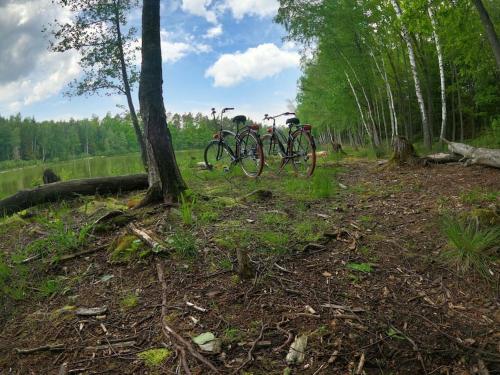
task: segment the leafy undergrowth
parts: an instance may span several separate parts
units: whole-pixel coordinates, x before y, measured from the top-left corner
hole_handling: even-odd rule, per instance
[[[237,170],[222,176],[195,168],[199,155],[182,160],[183,174],[191,187],[179,206],[168,210],[160,206],[127,212],[127,201],[137,200],[137,195],[74,201],[67,204],[35,209],[30,213],[1,220],[0,227],[0,276],[2,316],[0,323],[0,373],[57,373],[65,361],[73,371],[117,373],[173,373],[184,355],[193,373],[207,374],[211,371],[187,352],[183,355],[161,329],[162,287],[158,281],[156,262],[164,269],[166,288],[165,322],[216,366],[221,373],[258,374],[325,374],[357,372],[369,374],[466,373],[484,365],[492,371],[499,359],[496,328],[500,322],[495,284],[498,280],[498,246],[494,243],[478,240],[488,257],[480,258],[484,273],[458,266],[461,256],[450,259],[450,251],[462,249],[470,237],[456,239],[457,223],[442,225],[444,216],[471,221],[476,225],[470,235],[483,236],[493,230],[498,213],[500,181],[498,171],[481,167],[441,166],[423,169],[379,170],[373,162],[359,159],[321,159],[315,177],[305,181],[287,173],[277,176],[267,172],[258,180],[247,179]],[[254,279],[242,280],[237,273],[237,249],[246,249],[256,273]],[[307,337],[303,360],[286,361],[292,338]],[[159,243],[154,250],[130,231],[129,223],[153,236]],[[92,317],[76,315],[77,308],[105,307],[105,313]],[[94,224],[116,206],[125,211],[125,216]],[[13,350],[39,347],[55,344],[57,349],[18,354]],[[257,190],[270,190],[273,196],[252,193]],[[450,185],[450,179],[460,174],[461,178]]]

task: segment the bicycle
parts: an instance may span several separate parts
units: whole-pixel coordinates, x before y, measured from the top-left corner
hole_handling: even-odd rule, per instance
[[[254,178],[259,176],[262,172],[264,164],[264,157],[262,145],[260,137],[258,133],[259,129],[259,125],[245,125],[247,118],[242,115],[235,116],[231,121],[236,124],[236,132],[223,129],[223,117],[224,113],[235,108],[223,108],[220,115],[220,129],[214,134],[213,139],[206,147],[204,153],[204,159],[207,169],[212,170],[220,170],[227,172],[236,164],[240,164],[243,171],[247,176]],[[212,107],[212,117],[217,125],[216,111]],[[235,139],[231,143],[229,138]]]
[[[312,126],[307,124],[300,124],[300,121],[293,112],[287,112],[274,116],[265,115],[264,120],[273,120],[272,127],[267,129],[268,134],[262,135],[262,142],[264,151],[265,165],[271,169],[281,171],[288,163],[292,163],[294,170],[299,174],[306,177],[310,177],[314,172],[316,164],[316,147],[314,139],[311,133]],[[286,135],[276,127],[276,119],[282,116],[295,116],[285,120],[288,127],[288,134]]]

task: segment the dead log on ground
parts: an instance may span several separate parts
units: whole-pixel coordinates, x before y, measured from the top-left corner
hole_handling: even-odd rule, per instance
[[[0,201],[0,215],[9,215],[25,209],[39,204],[58,201],[64,199],[71,199],[76,198],[81,195],[112,194],[127,191],[146,189],[148,186],[147,174],[137,174],[135,175],[120,176],[73,180],[53,183],[37,187],[33,189],[22,190],[15,194]]]
[[[444,140],[448,145],[448,149],[453,153],[459,154],[463,156],[467,160],[465,165],[477,164],[500,168],[500,149],[494,149],[475,147],[466,144],[447,141],[448,140]]]

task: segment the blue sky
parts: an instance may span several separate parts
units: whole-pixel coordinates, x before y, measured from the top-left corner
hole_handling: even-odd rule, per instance
[[[167,112],[200,112],[209,114],[211,107],[234,106],[238,112],[260,120],[264,113],[275,113],[289,110],[289,101],[295,99],[297,79],[300,75],[299,54],[293,44],[283,42],[284,30],[272,21],[277,9],[278,0],[162,0],[161,16],[163,65],[164,79],[164,96]],[[109,97],[103,96],[68,98],[62,95],[67,83],[81,74],[76,53],[54,54],[47,50],[47,41],[40,32],[42,26],[54,18],[68,16],[63,11],[52,4],[50,0],[2,0],[0,4],[0,76],[0,115],[5,116],[19,112],[24,116],[33,116],[39,120],[89,117],[94,114],[101,116],[108,112],[117,113],[123,111],[116,106],[125,104],[124,98],[117,96]],[[130,15],[130,24],[140,26],[140,8]]]

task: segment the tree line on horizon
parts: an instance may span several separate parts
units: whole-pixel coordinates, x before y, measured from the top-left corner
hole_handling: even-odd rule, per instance
[[[0,161],[13,160],[38,160],[42,161],[65,160],[82,156],[115,155],[140,151],[135,131],[129,115],[114,115],[108,114],[102,118],[96,116],[86,119],[58,121],[37,121],[33,118],[23,117],[19,114],[5,118],[0,116]],[[217,127],[209,117],[200,113],[195,114],[189,113],[183,114],[171,113],[166,116],[176,150],[195,149],[203,148],[211,138]]]

